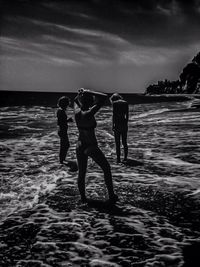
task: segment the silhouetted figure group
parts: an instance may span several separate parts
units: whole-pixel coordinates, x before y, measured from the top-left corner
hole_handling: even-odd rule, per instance
[[[104,174],[104,178],[107,189],[108,190],[109,202],[113,204],[118,200],[118,196],[114,193],[111,169],[110,165],[101,149],[99,148],[95,132],[95,128],[98,126],[94,115],[98,112],[105,102],[107,95],[102,93],[92,91],[81,88],[74,100],[74,108],[75,120],[79,134],[76,149],[76,154],[78,166],[78,188],[80,193],[81,199],[83,203],[87,202],[85,187],[85,179],[87,168],[88,157],[91,157],[101,168]],[[118,93],[111,96],[110,100],[113,106],[112,127],[114,133],[117,158],[117,163],[121,162],[120,153],[121,139],[124,149],[124,157],[123,161],[127,161],[128,151],[127,139],[128,125],[128,104]],[[59,160],[62,165],[66,159],[67,152],[69,148],[68,129],[68,122],[74,121],[72,119],[67,117],[66,110],[70,103],[69,98],[65,97],[61,97],[58,102],[57,118],[58,130],[58,134],[60,138],[60,147]]]

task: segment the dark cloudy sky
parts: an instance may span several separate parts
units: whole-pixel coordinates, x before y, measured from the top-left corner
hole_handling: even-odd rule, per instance
[[[0,41],[0,90],[26,90],[55,91],[75,91],[79,87],[86,87],[109,92],[117,91],[122,92],[144,92],[146,86],[153,82],[166,78],[172,80],[177,80],[182,69],[200,50],[200,0],[139,0],[135,1],[105,0],[72,0],[64,1],[42,0],[38,1],[22,0],[6,0],[1,2],[1,9],[0,28],[1,32]]]

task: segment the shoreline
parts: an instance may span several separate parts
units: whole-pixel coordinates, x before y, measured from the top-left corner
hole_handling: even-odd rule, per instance
[[[12,91],[0,91],[0,107],[11,106],[41,106],[39,105],[46,106],[51,106],[56,107],[57,101],[58,98],[64,95],[68,96],[72,100],[74,99],[77,93],[69,92],[46,92]],[[188,101],[194,97],[200,98],[200,95],[176,95],[178,94],[172,95],[173,94],[165,95],[147,95],[138,93],[130,94],[132,93],[122,94],[123,98],[129,102],[129,104],[143,104],[163,102],[179,102]],[[110,105],[109,98],[105,104],[106,105]],[[108,92],[108,97],[112,96]]]

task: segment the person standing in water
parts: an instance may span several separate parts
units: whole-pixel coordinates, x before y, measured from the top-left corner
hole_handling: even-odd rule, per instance
[[[113,185],[111,170],[110,166],[105,156],[98,146],[98,144],[95,133],[95,129],[97,125],[95,118],[95,114],[97,113],[104,103],[108,95],[100,93],[87,90],[81,88],[78,93],[74,101],[75,120],[78,128],[79,134],[76,150],[77,159],[78,165],[78,186],[81,197],[82,202],[87,202],[86,194],[85,189],[85,178],[87,167],[88,157],[90,157],[100,166],[104,173],[104,178],[105,182],[108,192],[109,198],[109,202],[114,204],[118,199],[114,192]]]
[[[124,150],[124,157],[123,161],[125,162],[127,161],[128,151],[127,139],[128,125],[129,113],[129,109],[127,101],[123,100],[122,95],[121,97],[118,93],[114,93],[110,98],[113,107],[112,124],[112,129],[114,132],[115,141],[117,158],[117,163],[121,163],[121,150],[120,148],[121,144],[121,139]]]
[[[68,119],[66,111],[70,103],[69,98],[64,96],[60,97],[62,98],[59,98],[57,106],[58,106],[57,115],[58,134],[60,138],[60,145],[59,158],[60,164],[63,164],[66,158],[68,150],[70,146],[69,140],[68,137],[68,122],[72,122],[73,121],[72,118],[70,118]]]

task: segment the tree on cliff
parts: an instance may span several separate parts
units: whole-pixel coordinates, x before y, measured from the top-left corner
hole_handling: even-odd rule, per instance
[[[200,52],[193,58],[192,62],[193,62],[199,65],[200,67]]]
[[[169,94],[180,93],[180,81],[178,80],[174,81],[170,81],[166,79],[163,81],[158,81],[158,83],[156,84],[149,85],[146,89],[146,94]]]
[[[196,93],[200,93],[200,51],[192,60],[191,62],[186,65],[183,69],[182,73],[180,75],[180,80],[174,81],[169,81],[165,79],[164,81],[158,81],[158,83],[149,85],[146,89],[145,94],[175,94],[184,93],[189,94]]]
[[[193,61],[185,66],[187,67],[185,67],[180,75],[180,80],[183,88],[184,88],[183,92],[188,93],[195,93],[197,89],[197,85],[200,80],[200,52],[191,60]]]

